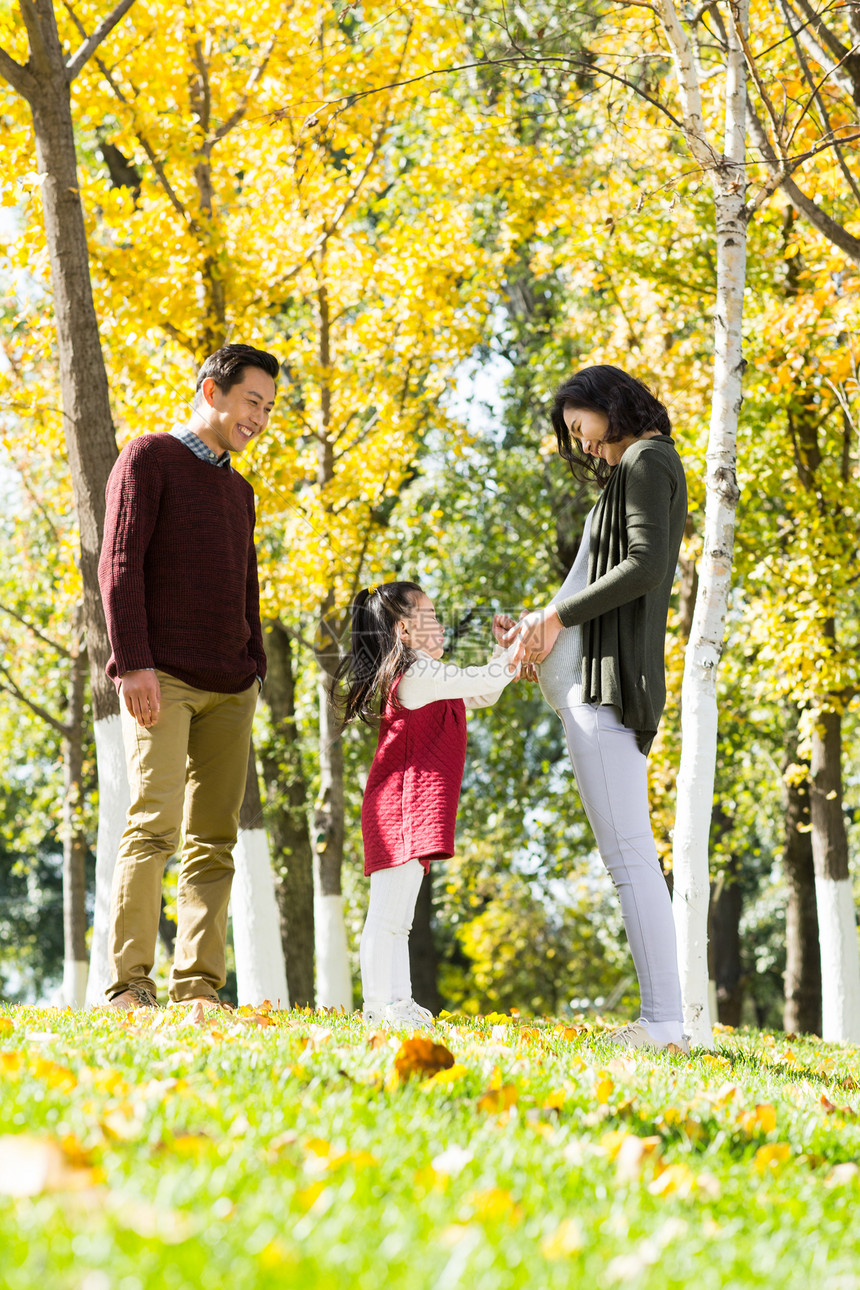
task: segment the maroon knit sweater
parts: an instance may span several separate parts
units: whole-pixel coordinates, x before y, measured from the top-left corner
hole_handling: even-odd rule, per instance
[[[261,633],[256,557],[253,540],[255,517],[253,489],[235,470],[213,467],[168,433],[148,433],[125,446],[110,475],[106,492],[107,512],[98,572],[112,654],[105,671],[116,683],[127,671],[156,667],[197,689],[236,694],[266,675],[266,662]]]

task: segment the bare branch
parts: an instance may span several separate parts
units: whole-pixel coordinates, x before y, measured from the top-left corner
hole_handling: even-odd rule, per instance
[[[69,727],[58,719],[45,709],[28,698],[18,686],[5,665],[0,664],[0,672],[6,679],[6,684],[0,683],[0,689],[10,694],[48,724],[64,738],[70,737],[72,732]]]
[[[151,164],[162,187],[171,204],[177,212],[186,222],[191,230],[195,231],[194,221],[187,211],[167,178],[164,167],[142,132],[134,123],[134,104],[130,102],[121,89],[110,70],[100,58],[96,57],[95,62],[117,99],[125,106],[129,108],[132,114],[132,125],[137,139]],[[83,24],[77,16],[69,0],[63,0],[64,5],[80,33],[84,34]]]
[[[838,5],[827,5],[820,13],[816,13],[807,0],[794,0],[802,10],[806,20],[802,22],[798,15],[791,10],[800,25],[796,28],[790,29],[792,36],[796,36],[801,40],[809,55],[825,68],[835,59],[838,68],[842,66],[846,48],[823,22],[823,15]],[[834,79],[842,92],[852,98],[855,91],[852,77],[837,69]],[[820,39],[813,35],[811,27],[814,27]]]
[[[69,84],[73,81],[99,46],[130,9],[135,0],[121,0],[115,8],[83,43],[66,65],[66,74]]]
[[[766,133],[752,103],[748,102],[750,132],[769,172],[769,180],[762,187],[754,202],[748,207],[751,213],[759,209],[777,188],[781,187],[796,207],[823,236],[856,263],[860,265],[860,239],[851,234],[802,192],[776,158]],[[792,160],[793,169],[812,154]],[[831,143],[822,146],[812,153],[832,147]]]
[[[414,77],[351,93],[319,103],[309,119],[313,119],[322,108],[335,108],[337,115],[362,99],[421,82],[431,78],[461,71],[508,65],[517,66],[526,63],[532,66],[557,65],[573,67],[592,76],[601,76],[632,89],[637,95],[650,103],[673,123],[679,129],[684,129],[681,121],[671,113],[666,106],[625,77],[598,67],[588,60],[573,57],[544,55],[523,57],[519,56],[484,60],[434,69]],[[290,115],[290,108],[282,108],[270,114],[273,121],[282,120]]]
[[[222,124],[214,134],[213,141],[217,142],[223,139],[241,120],[246,112],[250,96],[264,75],[274,49],[280,31],[284,20],[279,20],[275,27],[270,40],[264,48],[262,60],[252,73],[247,83],[239,104],[227,121]]]
[[[795,125],[787,142],[787,147],[790,147],[795,134],[808,110],[811,104],[817,97],[821,87],[830,76],[835,73],[841,63],[843,63],[857,50],[853,47],[846,54],[840,63],[828,69],[814,87]]]
[[[38,90],[38,82],[27,67],[21,65],[8,54],[4,49],[0,46],[0,76],[20,95],[28,102],[32,102]]]
[[[11,607],[0,601],[0,611],[5,612],[23,626],[38,639],[54,651],[68,657],[72,657],[69,649],[48,637]]]
[[[815,96],[827,133],[835,138],[826,104],[815,83],[807,58],[791,25],[791,13],[786,0],[781,0],[784,15],[792,36],[794,48],[805,78]],[[843,151],[838,142],[833,145],[837,160],[844,177],[860,206],[860,189],[845,159]]]

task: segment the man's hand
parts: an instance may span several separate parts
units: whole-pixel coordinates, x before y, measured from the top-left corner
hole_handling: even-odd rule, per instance
[[[159,717],[161,696],[159,683],[155,671],[147,669],[126,672],[121,679],[121,687],[122,697],[128,711],[142,727],[147,728],[155,725]]]
[[[526,646],[526,662],[540,662],[548,655],[563,627],[554,606],[550,605],[546,608],[526,615],[502,636],[501,643],[508,646],[518,634]]]

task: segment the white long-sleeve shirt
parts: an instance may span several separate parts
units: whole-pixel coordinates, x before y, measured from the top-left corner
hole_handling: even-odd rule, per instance
[[[493,705],[507,685],[518,674],[519,666],[510,662],[518,646],[516,642],[506,649],[496,644],[491,660],[485,665],[461,667],[434,658],[419,649],[415,661],[402,677],[397,690],[398,700],[405,709],[414,710],[436,701],[462,698],[467,708],[478,708]]]

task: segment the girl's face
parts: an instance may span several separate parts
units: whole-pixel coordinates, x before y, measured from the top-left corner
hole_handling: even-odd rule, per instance
[[[636,436],[628,436],[618,441],[609,443],[604,442],[609,423],[606,414],[598,411],[566,407],[563,413],[565,423],[572,437],[579,442],[584,453],[599,457],[611,466],[616,466],[620,461],[626,449],[636,441]]]
[[[422,592],[413,602],[413,608],[409,617],[398,621],[398,633],[406,645],[413,650],[425,652],[435,659],[441,659],[444,647],[443,627],[438,622],[432,601]]]

